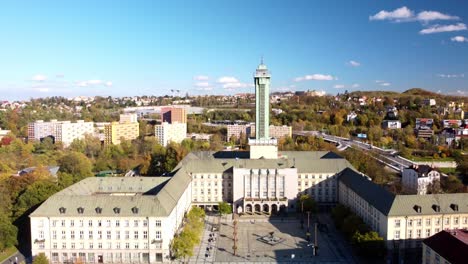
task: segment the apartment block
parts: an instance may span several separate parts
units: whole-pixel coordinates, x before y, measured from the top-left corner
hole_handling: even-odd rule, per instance
[[[186,109],[182,107],[162,107],[161,110],[162,123],[166,122],[170,124],[175,123],[187,123],[187,116]]]
[[[137,114],[133,113],[126,113],[124,114],[120,114],[119,122],[122,123],[138,123]]]
[[[453,230],[444,230],[430,237],[423,240],[422,247],[422,263],[427,264],[462,264],[467,262],[466,255],[468,251],[468,230],[464,229],[455,229]]]
[[[113,122],[104,126],[104,144],[120,144],[122,139],[128,140],[132,140],[138,138],[139,134],[139,122],[129,123],[123,123]]]
[[[62,121],[52,120],[49,122],[45,122],[42,120],[38,120],[28,124],[28,141],[34,141],[41,140],[47,137],[51,137],[54,142],[62,142],[66,146],[70,145],[75,139],[83,139],[86,134],[94,134],[94,122],[84,122],[84,120],[79,120],[75,123],[68,121]]]
[[[434,183],[436,181],[440,180],[440,173],[433,168],[427,165],[416,165],[409,168],[405,168],[402,173],[402,186],[403,190],[407,193],[414,194],[426,194],[428,190],[429,185]]]
[[[185,123],[173,123],[163,122],[163,123],[155,126],[155,136],[159,144],[163,146],[167,146],[170,142],[181,143],[187,136],[187,124]]]

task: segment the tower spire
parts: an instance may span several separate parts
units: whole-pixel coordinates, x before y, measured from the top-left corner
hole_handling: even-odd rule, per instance
[[[264,64],[264,57],[265,56],[261,55],[261,64]]]

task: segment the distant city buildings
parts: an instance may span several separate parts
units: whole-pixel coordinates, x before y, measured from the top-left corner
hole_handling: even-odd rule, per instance
[[[120,144],[122,139],[125,140],[133,140],[139,137],[139,124],[137,120],[137,114],[126,114],[121,114],[119,122],[112,122],[108,124],[104,125],[104,144],[108,145],[111,144]]]
[[[49,137],[55,142],[62,142],[64,146],[68,146],[76,139],[83,139],[86,134],[92,135],[94,132],[94,122],[86,122],[83,120],[79,120],[75,123],[68,121],[62,121],[52,120],[49,122],[45,122],[42,120],[38,120],[35,122],[29,123],[28,128],[28,141],[39,141],[45,138]]]
[[[436,183],[436,181],[440,181],[440,173],[432,167],[427,165],[415,165],[411,167],[403,169],[402,174],[402,187],[405,192],[411,194],[427,194],[429,185]]]
[[[419,138],[431,139],[434,134],[434,132],[432,128],[434,123],[434,120],[430,118],[416,118],[415,128],[416,136]]]
[[[167,146],[170,142],[181,143],[187,136],[187,124],[185,123],[172,123],[172,124],[165,122],[161,124],[155,125],[155,136],[158,143],[163,146]]]
[[[241,124],[227,125],[227,142],[233,137],[238,138],[236,139],[255,137],[255,123],[248,124]],[[276,126],[270,125],[268,128],[270,138],[274,138],[279,139],[283,138],[292,137],[292,126]]]
[[[384,120],[382,124],[382,128],[385,129],[400,129],[401,127],[401,122],[398,120]]]
[[[11,132],[10,130],[4,130],[0,128],[0,140]]]

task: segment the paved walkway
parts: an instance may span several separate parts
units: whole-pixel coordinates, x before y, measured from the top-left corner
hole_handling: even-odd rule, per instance
[[[202,236],[201,243],[195,247],[194,251],[194,255],[189,259],[189,263],[215,263],[214,261],[217,247],[216,247],[218,235],[218,232],[212,232],[213,225],[219,225],[219,216],[208,215],[205,219],[205,228]],[[215,234],[215,239],[213,242],[209,242],[210,234]],[[210,250],[206,249],[210,248]]]

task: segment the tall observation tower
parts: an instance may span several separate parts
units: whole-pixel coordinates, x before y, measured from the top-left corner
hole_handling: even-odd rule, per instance
[[[266,65],[264,64],[263,59],[257,68],[254,77],[256,101],[256,114],[255,139],[249,139],[250,151],[250,158],[253,159],[263,158],[268,159],[277,159],[277,140],[269,137],[269,105],[270,83],[271,76]]]
[[[265,64],[263,64],[263,58],[261,63],[256,70],[254,77],[255,88],[256,102],[256,126],[255,131],[257,140],[265,139],[269,139],[269,102],[270,84],[270,80],[271,76]]]

